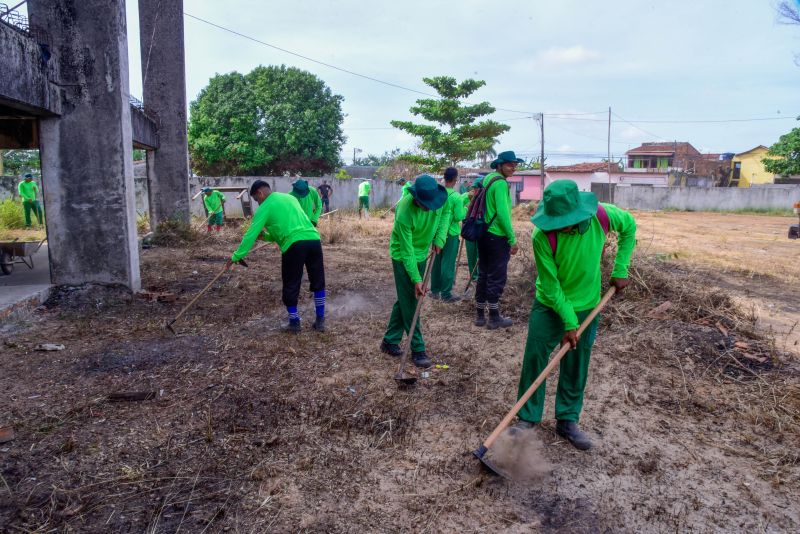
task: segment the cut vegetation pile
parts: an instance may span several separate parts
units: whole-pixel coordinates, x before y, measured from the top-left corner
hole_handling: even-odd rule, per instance
[[[0,445],[0,523],[12,530],[103,532],[233,532],[508,531],[797,531],[800,527],[800,470],[797,445],[800,440],[800,374],[796,358],[753,330],[753,317],[707,283],[703,272],[647,257],[634,257],[633,286],[605,312],[594,352],[582,424],[598,444],[589,454],[576,451],[555,436],[552,419],[553,379],[549,383],[544,425],[533,432],[543,445],[525,445],[552,465],[552,475],[508,482],[482,473],[471,453],[514,402],[533,284],[529,233],[520,237],[521,253],[513,258],[505,307],[517,324],[506,332],[472,327],[473,307],[429,302],[423,311],[423,327],[431,354],[448,369],[435,369],[412,390],[399,390],[392,378],[397,363],[377,350],[394,296],[388,248],[391,219],[360,222],[343,217],[322,224],[329,298],[329,333],[312,333],[313,299],[303,296],[304,333],[294,338],[278,331],[285,312],[280,303],[280,253],[270,246],[248,257],[249,269],[235,267],[176,325],[177,337],[161,326],[218,272],[240,236],[236,230],[179,241],[181,246],[155,247],[142,253],[144,294],[132,299],[96,297],[85,290],[61,293],[58,301],[39,310],[32,321],[0,329],[3,354],[0,364],[0,426],[13,426],[15,439]],[[39,343],[65,344],[63,352],[35,352]],[[125,401],[124,393],[142,393],[137,401]],[[466,269],[461,266],[458,285],[466,284]]]

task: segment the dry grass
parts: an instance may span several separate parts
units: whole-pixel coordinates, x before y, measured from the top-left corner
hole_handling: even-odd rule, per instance
[[[520,226],[521,253],[513,258],[505,307],[518,323],[510,331],[492,332],[470,326],[471,307],[429,302],[423,312],[423,327],[431,353],[450,369],[436,370],[413,391],[399,391],[391,378],[397,363],[376,351],[394,295],[387,250],[391,220],[362,222],[344,219],[319,226],[325,240],[330,333],[287,336],[276,329],[284,314],[280,304],[279,255],[271,246],[251,255],[249,269],[235,268],[178,324],[179,336],[167,335],[161,326],[216,273],[240,236],[234,227],[175,246],[153,248],[143,253],[143,279],[147,290],[176,292],[178,302],[158,303],[90,289],[66,292],[57,304],[0,336],[5,356],[0,362],[0,425],[13,424],[18,438],[5,447],[0,492],[0,523],[21,531],[251,532],[496,531],[797,531],[800,468],[797,456],[799,403],[797,362],[754,328],[752,314],[705,282],[704,272],[647,256],[636,258],[632,288],[607,311],[596,345],[582,423],[599,444],[591,454],[575,452],[554,435],[550,419],[535,432],[554,471],[551,479],[531,485],[492,479],[482,474],[469,454],[514,401],[533,281],[528,229]],[[157,391],[157,398],[139,403],[108,403],[104,396],[113,391]],[[39,342],[62,342],[69,350],[55,355],[30,350]],[[664,318],[647,315],[666,300],[674,305]],[[546,418],[551,419],[555,380],[550,380]],[[312,304],[304,294],[300,312],[307,313]]]
[[[637,212],[639,248],[650,253],[659,253],[675,259],[710,268],[748,275],[767,275],[792,284],[800,284],[800,262],[796,261],[798,257],[798,242],[787,239],[788,225],[798,222],[791,218],[775,216],[713,213],[677,212]]]

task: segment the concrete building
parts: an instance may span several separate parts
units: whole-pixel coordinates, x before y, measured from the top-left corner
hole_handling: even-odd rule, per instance
[[[775,180],[775,175],[767,171],[763,163],[763,158],[767,156],[768,148],[762,144],[749,150],[735,154],[730,163],[731,167],[731,186],[745,187],[749,187],[760,184],[772,184]]]
[[[0,148],[39,148],[42,168],[42,189],[46,212],[51,281],[55,284],[75,285],[89,283],[120,285],[138,291],[140,282],[132,154],[133,147],[147,150],[151,221],[156,224],[167,219],[189,221],[188,168],[182,1],[139,0],[144,94],[143,103],[130,100],[128,75],[128,45],[124,0],[28,0],[29,23],[10,25],[8,16],[0,22]]]

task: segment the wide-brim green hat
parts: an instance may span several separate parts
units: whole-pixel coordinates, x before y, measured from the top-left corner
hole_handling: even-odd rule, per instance
[[[447,197],[447,191],[445,187],[437,183],[435,179],[428,175],[421,175],[415,179],[414,184],[408,187],[408,191],[414,199],[426,208],[430,210],[436,210],[442,207],[446,201]]]
[[[212,191],[212,189],[208,187],[204,187],[201,191],[206,194],[211,193]]]
[[[491,161],[490,168],[495,169],[500,165],[504,163],[524,163],[524,159],[517,158],[514,151],[506,151],[500,153],[495,160]]]
[[[588,192],[579,192],[576,182],[569,180],[556,180],[547,186],[543,193],[543,199],[535,214],[531,219],[532,223],[542,231],[547,232],[557,230],[577,224],[590,218],[596,214],[598,209],[598,200],[594,193]]]
[[[293,193],[295,193],[298,197],[303,198],[308,195],[309,191],[309,186],[307,180],[299,179],[292,184],[293,189]]]

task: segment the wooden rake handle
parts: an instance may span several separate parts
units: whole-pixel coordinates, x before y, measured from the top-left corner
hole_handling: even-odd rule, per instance
[[[484,442],[482,448],[484,451],[490,448],[495,441],[508,426],[513,418],[555,368],[563,357],[570,349],[570,345],[566,344],[561,347],[546,367],[506,415],[494,430]],[[577,333],[578,337],[582,334],[616,292],[616,287],[611,286],[598,304],[584,320],[580,326]]]
[[[398,370],[398,374],[402,375],[406,366],[410,349],[412,337],[416,329],[416,325],[420,314],[421,309],[425,296],[425,291],[419,298],[407,337],[402,356]],[[423,290],[427,289],[427,284],[431,274],[436,253],[431,252],[428,257],[426,268],[423,279]]]
[[[198,299],[209,290],[212,286],[230,267],[226,264],[223,268],[202,290],[185,306],[167,326],[168,328],[178,320],[187,310],[191,308]]]

